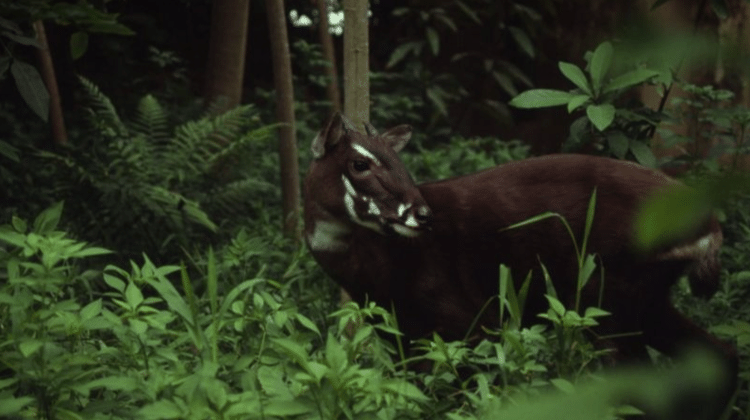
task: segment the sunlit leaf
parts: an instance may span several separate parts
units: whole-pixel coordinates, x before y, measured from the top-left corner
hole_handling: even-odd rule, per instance
[[[567,104],[568,102],[574,95],[568,92],[548,89],[534,89],[523,92],[514,98],[509,103],[510,105],[519,108],[538,108],[556,106]]]

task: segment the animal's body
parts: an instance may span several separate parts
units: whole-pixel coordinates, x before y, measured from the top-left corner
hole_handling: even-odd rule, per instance
[[[612,159],[580,155],[555,155],[514,162],[466,176],[415,185],[396,154],[410,138],[411,129],[401,125],[378,135],[368,125],[367,134],[360,133],[341,115],[334,116],[313,142],[314,158],[305,182],[305,237],[312,254],[327,273],[357,301],[374,300],[388,309],[393,303],[400,327],[408,338],[420,338],[436,330],[446,339],[463,339],[481,308],[498,295],[499,264],[509,265],[517,282],[533,269],[536,274],[529,291],[524,319],[533,320],[548,307],[539,261],[548,269],[560,300],[571,306],[575,297],[577,266],[573,243],[562,223],[556,217],[508,231],[506,227],[551,210],[564,216],[580,240],[585,224],[587,207],[593,190],[597,190],[596,211],[586,252],[597,254],[605,272],[602,308],[612,313],[595,330],[599,336],[622,335],[600,344],[613,348],[620,358],[644,358],[646,344],[672,356],[686,343],[696,341],[709,345],[736,367],[735,353],[675,310],[669,300],[669,288],[687,271],[695,293],[708,296],[717,289],[720,268],[717,254],[723,238],[718,222],[710,215],[692,234],[644,254],[634,251],[633,222],[640,205],[648,196],[680,183],[655,170]],[[581,294],[582,307],[597,305],[601,285],[597,273]],[[492,306],[480,317],[480,324],[497,328],[497,308]]]

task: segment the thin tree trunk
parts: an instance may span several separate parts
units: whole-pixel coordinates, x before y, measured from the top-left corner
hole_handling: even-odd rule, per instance
[[[298,228],[300,200],[298,158],[296,142],[291,62],[286,25],[286,18],[283,0],[266,0],[272,56],[277,105],[276,109],[277,119],[282,125],[279,129],[279,147],[282,190],[283,230],[285,237],[293,239],[296,244],[300,241],[300,232]]]
[[[53,63],[48,44],[44,24],[40,19],[32,23],[37,35],[37,39],[42,46],[37,50],[40,66],[40,73],[49,93],[50,100],[49,107],[49,123],[51,127],[53,143],[58,146],[62,146],[67,144],[68,140],[66,128],[62,111],[61,101]]]
[[[369,77],[369,50],[368,27],[368,0],[344,0],[344,7],[344,91],[344,113],[361,129],[362,124],[369,121],[370,108]]]
[[[327,92],[328,99],[331,103],[331,109],[332,113],[339,112],[341,108],[340,90],[338,84],[338,77],[334,46],[332,37],[329,31],[328,18],[328,0],[312,0],[316,3],[318,10],[320,19],[318,27],[320,41],[324,58],[329,64],[325,70],[328,79]]]
[[[369,122],[370,107],[369,78],[369,40],[367,11],[368,13],[368,0],[343,0],[344,14],[344,112],[360,130],[365,122]],[[341,288],[341,302],[344,303],[351,300],[350,296]],[[356,325],[349,324],[348,328],[350,332],[356,329]]]
[[[240,103],[242,97],[246,50],[247,46],[247,32],[249,12],[249,0],[213,0],[208,58],[205,90],[204,95],[207,104],[212,104],[217,101],[221,101],[220,105],[212,110],[216,113],[220,113],[235,107]]]

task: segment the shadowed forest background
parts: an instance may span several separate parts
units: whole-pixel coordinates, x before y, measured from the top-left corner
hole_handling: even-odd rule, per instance
[[[334,110],[346,109],[345,94],[356,81],[344,75],[343,2],[316,0],[84,0],[78,1],[30,0],[0,3],[0,401],[0,417],[18,419],[392,419],[559,418],[562,409],[576,419],[623,418],[645,409],[659,419],[700,418],[724,373],[705,355],[686,354],[684,360],[670,360],[653,351],[648,366],[612,369],[611,356],[593,344],[589,329],[597,316],[551,305],[546,316],[520,320],[517,290],[508,291],[504,326],[479,343],[445,342],[437,335],[409,345],[398,339],[398,322],[385,307],[340,302],[338,288],[319,268],[300,239],[299,186],[311,158],[309,144]],[[377,129],[410,123],[415,135],[401,156],[418,182],[446,178],[541,154],[572,152],[614,157],[661,169],[697,187],[696,206],[715,205],[724,232],[722,289],[708,302],[692,297],[686,281],[676,286],[672,297],[682,312],[737,348],[740,355],[739,387],[723,419],[750,418],[748,383],[750,346],[750,203],[746,180],[750,115],[750,3],[742,0],[407,0],[369,1],[369,120]],[[692,216],[683,203],[667,203],[655,217],[667,232]],[[291,55],[290,73],[279,64],[286,45]],[[279,153],[280,141],[295,150]]]

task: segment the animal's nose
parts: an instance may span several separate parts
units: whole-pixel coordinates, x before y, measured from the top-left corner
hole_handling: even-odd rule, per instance
[[[415,213],[415,217],[418,222],[423,225],[428,224],[431,220],[432,216],[432,212],[428,206],[422,206],[417,209]]]

